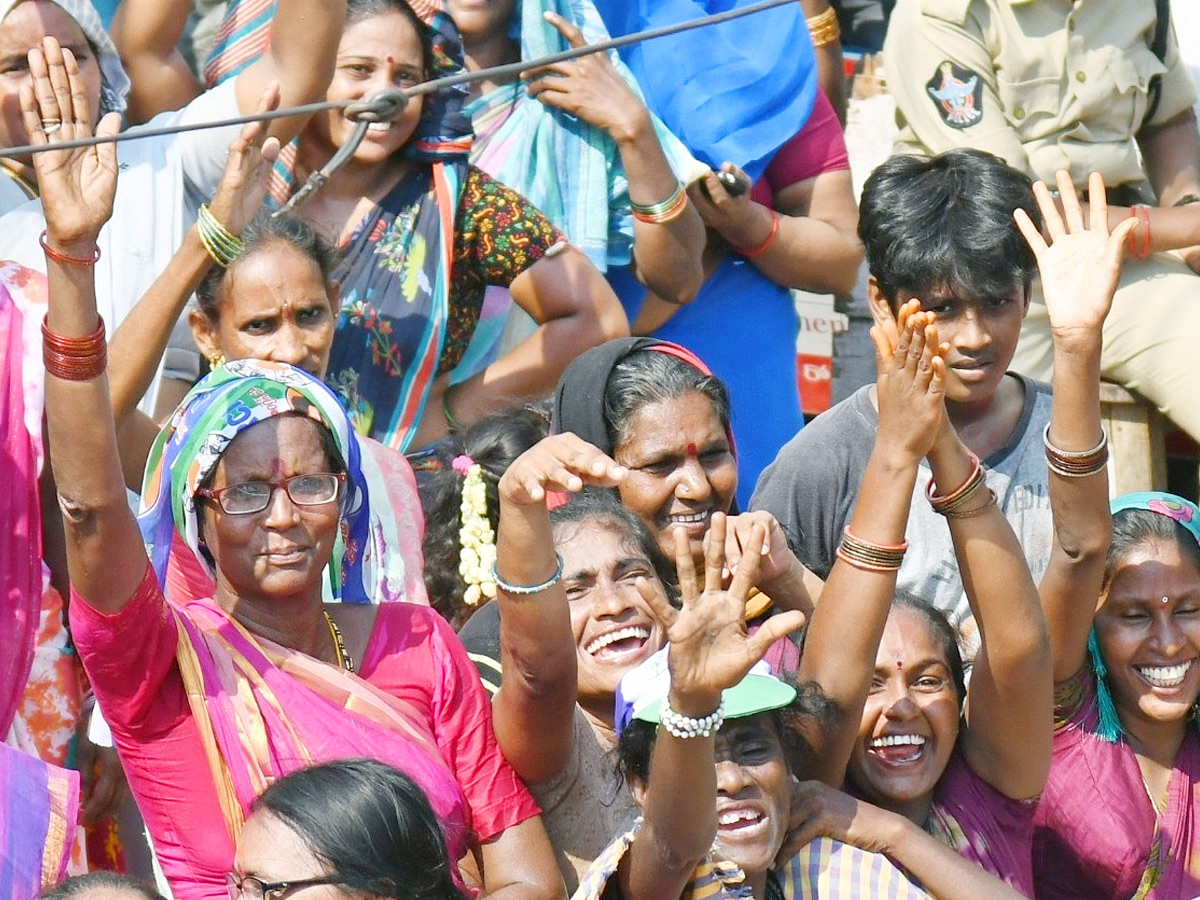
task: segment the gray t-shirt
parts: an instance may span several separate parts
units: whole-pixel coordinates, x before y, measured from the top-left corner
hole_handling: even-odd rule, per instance
[[[874,445],[879,416],[865,386],[812,421],[781,449],[774,462],[762,473],[751,500],[751,510],[765,510],[776,516],[802,562],[823,579],[829,575],[844,527],[851,519],[861,481]],[[1020,377],[1025,393],[1024,410],[1009,442],[983,462],[988,482],[1022,546],[1035,584],[1046,571],[1052,547],[1053,529],[1042,434],[1050,416],[1051,394],[1049,386]],[[963,636],[964,650],[972,657],[979,644],[969,607],[965,597],[946,520],[933,512],[923,494],[932,474],[924,461],[918,472],[906,533],[910,545],[899,573],[897,589],[920,596],[946,613]]]

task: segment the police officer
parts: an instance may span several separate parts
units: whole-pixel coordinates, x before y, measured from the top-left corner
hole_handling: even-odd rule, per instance
[[[1126,385],[1152,401],[1195,439],[1200,437],[1200,369],[1192,361],[1200,342],[1200,197],[1200,137],[1192,110],[1197,94],[1181,59],[1162,1],[1162,27],[1154,0],[900,0],[892,15],[884,51],[889,89],[896,98],[900,127],[896,152],[931,154],[967,145],[995,153],[1013,166],[1053,186],[1056,170],[1067,169],[1077,189],[1084,189],[1091,170],[1103,174],[1110,202],[1110,225],[1133,214],[1142,220],[1129,242],[1129,257],[1104,333],[1103,378]],[[1036,292],[1012,367],[1041,380],[1050,380],[1052,349],[1045,309]]]

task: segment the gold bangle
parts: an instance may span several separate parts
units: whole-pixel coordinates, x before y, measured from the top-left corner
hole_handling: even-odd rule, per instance
[[[818,49],[828,45],[840,39],[840,29],[837,18],[836,12],[833,7],[828,7],[825,11],[814,16],[806,18],[806,23],[810,32],[813,48]]]
[[[214,216],[205,204],[200,204],[196,225],[199,237],[211,259],[223,268],[229,268],[245,250],[245,244],[241,238],[231,232]]]

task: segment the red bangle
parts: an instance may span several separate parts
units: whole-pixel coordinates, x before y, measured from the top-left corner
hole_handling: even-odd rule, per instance
[[[43,359],[47,373],[64,380],[83,381],[97,377],[106,371],[107,349],[103,319],[98,317],[97,329],[81,338],[68,337],[50,332],[46,319],[42,323],[43,347]]]
[[[47,257],[61,264],[86,268],[94,266],[99,259],[101,254],[100,248],[96,245],[91,259],[73,257],[59,252],[51,248],[47,241],[48,233],[44,229],[39,236],[39,242]]]
[[[762,253],[770,247],[778,237],[780,222],[780,217],[777,212],[771,209],[772,222],[771,229],[767,237],[758,245],[752,248],[735,247],[734,249],[741,255],[745,257],[751,257]]]
[[[1141,224],[1141,240],[1139,248],[1137,229],[1129,234],[1127,241],[1129,253],[1135,260],[1144,260],[1150,255],[1151,243],[1150,208],[1143,204],[1136,204],[1130,207],[1130,217],[1138,220]]]

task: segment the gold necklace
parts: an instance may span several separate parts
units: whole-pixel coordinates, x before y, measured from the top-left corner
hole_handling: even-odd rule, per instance
[[[341,632],[339,628],[327,611],[323,610],[322,613],[325,619],[334,643],[338,666],[352,673],[355,671],[353,659],[347,651]]]

